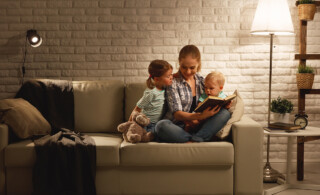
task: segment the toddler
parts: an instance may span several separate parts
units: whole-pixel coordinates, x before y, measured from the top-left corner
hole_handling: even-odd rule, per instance
[[[213,96],[223,98],[227,97],[222,90],[223,90],[224,85],[225,81],[224,75],[220,72],[216,71],[213,71],[207,75],[204,80],[204,85],[205,93],[201,94],[200,98],[199,99],[199,104],[200,104],[209,96]],[[189,132],[190,132],[196,129],[201,122],[202,121],[197,120],[194,120],[190,121],[185,121],[185,130]],[[229,107],[230,109],[231,104],[226,105],[227,110]]]
[[[209,96],[213,96],[223,98],[227,97],[222,91],[224,86],[225,80],[224,76],[221,72],[215,71],[213,71],[210,73],[205,77],[204,84],[205,93],[201,94],[199,101],[202,102]]]
[[[172,72],[173,68],[167,61],[161,60],[153,60],[148,67],[149,77],[146,82],[147,86],[145,90],[142,98],[137,102],[136,106],[130,116],[129,121],[133,120],[132,119],[133,112],[141,112],[147,116],[150,120],[150,124],[146,128],[147,132],[151,132],[151,133],[155,134],[155,125],[162,117],[164,112],[165,94],[165,87],[172,84]]]

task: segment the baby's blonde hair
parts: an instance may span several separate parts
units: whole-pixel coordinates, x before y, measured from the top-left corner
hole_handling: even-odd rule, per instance
[[[217,71],[213,71],[207,75],[205,79],[205,82],[209,80],[217,81],[219,85],[220,86],[224,86],[225,81],[225,77],[224,76],[221,72]]]

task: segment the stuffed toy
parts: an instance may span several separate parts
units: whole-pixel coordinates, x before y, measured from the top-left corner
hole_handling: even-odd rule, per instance
[[[132,121],[125,122],[117,126],[118,131],[122,133],[124,140],[126,140],[128,142],[134,143],[143,142],[147,142],[152,141],[153,137],[154,137],[152,133],[151,132],[147,132],[143,127],[147,126],[150,122],[150,119],[148,118],[143,114],[138,112],[134,112],[132,115]]]

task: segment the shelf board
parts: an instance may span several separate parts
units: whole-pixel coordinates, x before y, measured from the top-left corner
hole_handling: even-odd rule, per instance
[[[306,94],[320,94],[320,89],[300,89],[300,93],[303,94],[301,93]]]
[[[320,1],[315,1],[316,6],[320,6]],[[299,4],[299,1],[296,1],[296,6],[300,5]]]
[[[319,59],[320,61],[320,54],[295,54],[295,59],[298,60],[305,60],[309,59],[310,60],[314,60]]]

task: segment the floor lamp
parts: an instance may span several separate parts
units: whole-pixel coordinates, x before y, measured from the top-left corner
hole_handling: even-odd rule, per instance
[[[272,73],[272,64],[273,42],[273,37],[276,35],[290,35],[294,34],[294,30],[288,5],[286,0],[259,0],[257,8],[255,14],[250,33],[254,35],[264,35],[270,36],[270,56],[269,79],[269,90],[268,113],[268,127],[270,123],[270,113],[271,95]],[[271,167],[269,160],[270,137],[268,134],[267,147],[267,162],[264,168],[264,177],[263,175],[264,182],[277,182],[278,177],[284,179],[284,176],[276,170]]]

